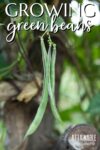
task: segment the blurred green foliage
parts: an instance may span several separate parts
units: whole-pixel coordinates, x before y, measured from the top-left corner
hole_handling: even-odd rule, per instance
[[[80,36],[78,36],[74,33],[70,31],[67,31],[66,34],[70,48],[71,53],[75,59],[77,63],[70,63],[67,59],[67,57],[65,61],[64,59],[63,69],[64,68],[63,74],[61,79],[61,83],[59,91],[60,100],[58,105],[60,114],[62,119],[64,122],[64,124],[60,126],[61,125],[56,124],[56,129],[57,129],[62,132],[68,126],[72,124],[89,123],[94,124],[99,131],[100,129],[100,77],[100,26],[94,26],[96,27],[92,27],[92,29],[90,33],[85,32]],[[31,39],[33,40],[33,36],[32,32],[27,32],[22,30],[20,33],[21,40],[25,47],[27,47],[30,42],[30,38]],[[5,133],[6,131],[3,123],[1,121],[0,124],[0,150],[3,150],[3,145],[5,137]],[[3,23],[7,19],[3,10],[4,10],[5,4],[3,3],[4,4],[0,4],[0,22]],[[2,69],[6,67],[9,67],[2,53],[0,53],[0,69]],[[25,61],[21,58],[21,60],[18,65],[21,71],[25,70],[26,65]],[[5,79],[6,76],[2,77],[2,72],[0,72],[1,79]],[[45,22],[45,17],[44,15],[41,19]],[[30,22],[31,22],[35,19],[31,17],[30,17]],[[59,20],[58,18],[58,24],[62,21],[61,17]],[[13,73],[11,68],[10,72],[8,68],[9,73]],[[47,19],[48,24],[50,20],[47,17]],[[20,20],[21,19],[17,18],[16,22]],[[31,1],[27,3],[31,3],[33,1]],[[14,9],[12,9],[13,13]],[[21,18],[22,20],[25,18]],[[18,37],[15,38],[18,39]],[[25,0],[23,1],[26,2]],[[19,2],[21,1],[16,1]],[[8,71],[7,74],[8,76]]]
[[[6,134],[6,129],[4,124],[1,120],[0,122],[0,150],[4,150],[4,146]]]
[[[100,93],[96,94],[96,95],[92,97],[91,102],[89,106],[88,111],[91,115],[95,116],[96,115],[100,115]]]

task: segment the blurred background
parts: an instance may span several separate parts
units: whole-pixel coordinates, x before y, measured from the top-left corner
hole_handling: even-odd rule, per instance
[[[58,90],[59,96],[58,107],[60,115],[64,122],[61,126],[55,122],[54,126],[55,130],[59,131],[60,133],[64,132],[66,128],[73,124],[78,124],[85,123],[94,125],[99,132],[100,130],[100,9],[100,1],[89,1],[85,0],[80,2],[82,6],[89,2],[90,3],[95,4],[96,9],[95,10],[97,14],[95,18],[90,18],[93,26],[90,32],[83,32],[82,28],[79,31],[73,32],[69,30],[65,31],[64,32],[67,38],[66,44],[70,52],[74,62],[69,61],[67,57],[63,59],[62,74],[60,80],[60,86]],[[27,67],[26,63],[22,57],[21,60],[16,66],[16,62],[20,57],[20,51],[16,51],[21,47],[17,47],[16,42],[8,44],[6,41],[6,31],[4,26],[0,25],[0,82],[7,80],[8,78],[12,79],[14,78],[13,74],[16,73],[16,67],[20,73],[25,72]],[[3,109],[5,102],[0,99],[0,150],[4,150],[4,146],[6,134],[6,129],[5,124],[2,117],[3,115]],[[28,31],[20,30],[20,40],[24,43],[24,47],[26,47],[26,50],[29,49],[31,44],[35,37],[33,35],[32,31]],[[82,20],[85,24],[87,18],[83,15],[82,19],[78,15],[78,1],[72,0],[71,5],[73,9],[73,17],[70,18],[70,22],[76,24]],[[7,17],[4,12],[5,3],[0,3],[0,23],[4,23],[6,26],[10,18]],[[16,18],[16,22],[20,22],[19,21],[24,18]],[[91,15],[93,8],[90,8],[89,12]],[[18,41],[18,35],[15,40]],[[29,2],[32,3],[32,1]],[[38,60],[38,55],[37,58]]]

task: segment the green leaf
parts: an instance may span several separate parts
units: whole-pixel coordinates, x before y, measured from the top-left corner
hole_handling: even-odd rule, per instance
[[[18,12],[18,5],[15,6],[16,5],[11,5],[9,8],[10,14],[13,15],[14,15],[17,10]],[[10,1],[12,0],[5,0],[3,1],[7,4],[11,3],[15,3],[15,0]],[[17,3],[18,4],[18,0]]]
[[[67,121],[71,121],[71,118],[72,114],[77,113],[83,112],[82,111],[79,104],[77,105],[76,105],[68,109],[61,111],[60,110],[60,115],[62,119],[62,120],[66,122]]]
[[[0,57],[0,79],[5,77],[9,75],[12,71],[12,70],[17,64],[21,59],[21,55],[20,57],[19,52],[17,58],[10,64],[9,65],[2,54],[1,52]]]
[[[7,63],[2,53],[0,53],[0,69],[1,69],[7,66]]]
[[[96,115],[99,114],[100,116],[100,93],[97,94],[91,99],[89,107],[87,111],[92,115]]]
[[[49,17],[47,13],[46,14],[46,10],[45,13],[40,17],[35,17],[31,15],[30,18],[30,23],[34,23],[33,22],[36,24],[38,20],[40,23],[44,23],[44,25],[48,25],[48,31],[51,32],[50,26],[51,22],[51,17]],[[58,26],[63,22],[64,22],[63,18],[60,16],[58,17],[57,18],[55,22],[55,24],[59,25]],[[39,15],[39,10],[37,6],[35,9],[34,7],[34,13],[38,15]]]

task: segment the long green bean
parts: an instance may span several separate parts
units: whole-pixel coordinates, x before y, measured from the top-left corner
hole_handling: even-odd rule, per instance
[[[53,51],[51,56],[51,50],[49,50],[48,55],[49,70],[49,79],[48,90],[50,98],[50,104],[52,112],[56,120],[62,122],[56,107],[55,98],[55,68],[56,54],[56,46],[57,45],[53,44]],[[50,47],[51,49],[51,46]]]
[[[48,72],[47,74],[48,70],[48,63],[46,63],[46,58],[47,58],[45,46],[43,38],[41,38],[41,44],[42,52],[42,56],[44,67],[44,77],[43,90],[42,95],[41,102],[35,117],[27,132],[25,136],[25,138],[29,135],[30,135],[36,131],[36,130],[39,126],[41,122],[46,109],[47,104],[48,100]]]

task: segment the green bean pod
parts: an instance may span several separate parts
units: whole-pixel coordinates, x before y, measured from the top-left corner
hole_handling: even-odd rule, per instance
[[[25,138],[30,135],[34,133],[36,131],[40,124],[44,115],[46,108],[48,100],[48,72],[47,74],[48,70],[48,63],[46,63],[46,60],[47,58],[45,46],[43,38],[41,38],[41,42],[42,56],[44,68],[44,78],[43,82],[44,80],[43,85],[43,89],[41,101],[40,105],[38,109],[35,117],[28,130],[25,136]]]

